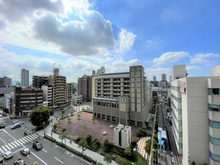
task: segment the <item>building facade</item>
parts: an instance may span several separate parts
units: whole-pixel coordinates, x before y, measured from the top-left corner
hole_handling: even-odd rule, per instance
[[[187,164],[194,161],[198,164],[220,165],[220,76],[218,76],[220,72],[220,66],[213,68],[213,76],[207,77],[186,77],[186,72],[185,67],[181,66],[174,66],[172,69],[172,73],[173,80],[171,83],[171,96],[172,120],[173,125],[172,130],[174,136],[175,142],[182,164]]]
[[[149,110],[152,106],[152,99],[148,93],[148,86],[146,78],[144,75],[144,70],[143,66],[131,66],[129,72],[103,74],[101,74],[95,78],[95,82],[94,86],[95,90],[95,97],[93,97],[93,109],[94,117],[103,119],[117,123],[121,123],[125,125],[131,125],[146,128],[146,121],[149,114]]]
[[[161,77],[161,81],[167,81],[166,74],[162,74]]]
[[[67,102],[67,106],[71,105],[71,103],[73,92],[73,88],[72,83],[66,83],[66,96]]]
[[[53,106],[53,86],[51,85],[42,85],[41,88],[43,91],[43,101],[47,101],[48,105],[49,106]]]
[[[33,76],[32,81],[32,86],[36,88],[41,88],[43,84],[44,85],[47,85],[48,83],[48,77],[46,76]]]
[[[23,68],[21,71],[21,86],[25,86],[23,87],[28,86],[29,86],[29,70],[27,70]]]
[[[0,77],[0,87],[5,87],[12,86],[12,79],[5,76],[4,77]]]
[[[43,100],[43,92],[42,90],[38,88],[29,87],[25,88],[17,87],[15,89],[15,97],[14,95],[15,101],[15,107],[14,112],[11,112],[16,116],[20,116],[29,115],[30,112],[35,108],[39,106],[42,106]]]
[[[58,68],[54,68],[54,75],[50,76],[49,77],[49,86],[50,84],[53,88],[53,106],[57,107],[58,108],[62,108],[66,106],[66,77],[64,76],[59,75],[59,70]]]
[[[78,79],[78,95],[82,95],[82,101],[84,102],[88,102],[92,100],[92,76],[90,76],[84,75],[83,77],[79,78]]]

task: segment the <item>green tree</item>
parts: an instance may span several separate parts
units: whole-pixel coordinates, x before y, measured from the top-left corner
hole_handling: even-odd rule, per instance
[[[81,117],[80,113],[77,114],[78,120],[80,120],[80,115]]]
[[[65,129],[66,128],[63,128],[64,132],[63,130],[59,135],[59,139],[61,139],[62,144],[64,140],[66,143],[66,138],[68,134]]]
[[[64,115],[65,114],[65,110],[61,110],[62,120]]]
[[[87,142],[83,137],[79,142],[78,144],[81,146],[82,150],[82,155],[84,155],[84,151],[86,150]]]
[[[193,161],[192,160],[191,165],[196,165],[195,161]]]
[[[92,140],[92,134],[91,133],[87,133],[85,137],[86,140],[88,144],[90,144]]]
[[[56,131],[58,125],[56,124],[54,124],[53,127],[54,130]]]
[[[116,163],[119,165],[127,165],[127,162],[123,159],[121,157],[117,157],[116,159]]]
[[[132,149],[130,147],[126,147],[128,148],[125,148],[124,153],[127,157],[130,157],[132,154]]]
[[[149,154],[150,154],[151,146],[151,140],[147,140],[146,142],[145,151]]]
[[[96,119],[94,118],[92,118],[92,119],[92,120],[94,124]]]
[[[31,110],[30,116],[32,124],[33,125],[35,126],[39,126],[44,125],[42,124],[48,122],[50,116],[53,115],[54,111],[53,113],[53,108],[49,107],[42,107],[44,106],[36,108],[32,111]]]
[[[107,164],[108,165],[108,163],[111,163],[112,161],[112,156],[111,155],[107,153],[108,154],[105,154],[104,160]]]
[[[68,119],[68,123],[71,123],[71,118],[70,117],[66,118]]]

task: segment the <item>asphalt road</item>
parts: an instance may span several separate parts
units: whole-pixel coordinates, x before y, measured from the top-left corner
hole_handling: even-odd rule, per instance
[[[20,158],[26,161],[28,165],[61,165],[59,164],[67,165],[71,164],[78,165],[86,165],[90,164],[88,163],[77,156],[49,141],[45,139],[44,139],[36,133],[31,133],[31,130],[33,127],[30,122],[26,121],[26,123],[22,125],[22,127],[12,130],[11,131],[11,127],[14,123],[9,119],[4,119],[4,121],[7,125],[6,129],[1,129],[0,132],[0,153],[3,153],[9,150],[13,152],[13,158],[3,161],[8,165],[12,165],[14,161],[15,161],[19,158]],[[37,140],[43,144],[43,149],[39,151],[37,151],[33,148],[32,147],[32,143]],[[31,154],[27,156],[23,156],[20,152],[20,150],[25,147],[30,148]],[[26,136],[24,136],[24,131],[25,131],[29,134]]]

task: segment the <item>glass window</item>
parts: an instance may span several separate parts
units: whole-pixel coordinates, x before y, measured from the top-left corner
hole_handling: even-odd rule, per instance
[[[211,127],[220,129],[220,122],[216,122],[216,121],[209,120],[209,126]]]
[[[210,143],[211,141],[213,144],[220,145],[220,139],[219,138],[215,138],[211,136],[209,136]]]
[[[210,157],[215,161],[216,161],[220,162],[220,155],[213,154],[210,150]]]

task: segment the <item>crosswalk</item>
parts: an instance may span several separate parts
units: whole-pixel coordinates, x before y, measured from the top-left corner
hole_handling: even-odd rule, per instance
[[[10,151],[20,146],[22,146],[26,143],[30,141],[32,141],[40,136],[38,136],[38,135],[34,133],[35,134],[31,134],[24,137],[20,139],[12,141],[12,142],[5,144],[7,145],[0,146],[0,151],[1,153],[5,153],[5,152],[10,150]]]

